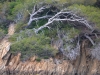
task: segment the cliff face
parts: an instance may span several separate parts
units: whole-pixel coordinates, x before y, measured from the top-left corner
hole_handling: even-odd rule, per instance
[[[0,75],[100,75],[100,61],[94,58],[92,58],[90,53],[91,53],[89,49],[85,47],[88,45],[87,39],[86,41],[85,39],[82,43],[80,54],[77,58],[77,59],[72,61],[70,60],[65,60],[64,61],[63,56],[58,55],[53,58],[45,59],[40,60],[42,61],[37,61],[36,58],[37,58],[36,56],[32,57],[28,60],[23,62],[20,60],[21,53],[16,54],[18,55],[11,54],[13,53],[8,53],[8,52],[10,48],[10,41],[9,43],[8,38],[9,36],[14,34],[14,26],[15,25],[11,24],[8,30],[8,35],[4,37],[4,38],[1,42],[2,47],[1,45],[0,50],[1,48],[0,53]]]
[[[14,56],[13,54],[7,54],[6,58],[4,59],[0,59],[0,75],[37,75],[35,74],[42,75],[99,75],[100,73],[100,62],[97,60],[90,57],[92,56],[88,56],[91,54],[89,54],[89,50],[83,48],[80,53],[80,57],[79,55],[76,60],[72,61],[59,59],[59,58],[42,59],[41,61],[36,61],[36,59],[35,61],[36,57],[33,57],[28,60],[24,62],[21,62],[20,59],[20,55],[22,54],[18,53],[18,54]]]
[[[9,36],[14,34],[14,24],[11,24],[8,29],[8,34],[4,37],[0,43],[0,57],[2,58],[6,55],[10,48],[10,44],[11,44],[8,40]]]

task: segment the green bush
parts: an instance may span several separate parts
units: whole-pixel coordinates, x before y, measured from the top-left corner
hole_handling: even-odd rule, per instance
[[[100,10],[100,9],[92,6],[89,6],[79,5],[75,4],[77,5],[73,5],[68,8],[74,11],[81,16],[83,16],[90,22],[95,24],[97,29],[98,27],[100,30],[100,12],[99,14]]]
[[[41,58],[50,57],[56,54],[56,50],[53,48],[52,48],[50,44],[52,44],[50,42],[50,38],[45,36],[41,34],[36,35],[36,34],[33,33],[35,32],[30,33],[27,29],[26,33],[25,31],[20,32],[22,33],[17,33],[10,38],[10,41],[13,41],[13,45],[12,43],[10,51],[13,53],[20,52],[22,53],[22,59],[26,58],[24,59],[26,59],[30,57],[30,56],[34,56],[35,55]],[[19,37],[19,41],[18,39]]]
[[[40,62],[41,60],[41,58],[36,58],[36,61]]]

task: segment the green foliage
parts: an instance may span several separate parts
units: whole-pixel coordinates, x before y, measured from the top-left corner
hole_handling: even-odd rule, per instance
[[[84,5],[94,5],[96,2],[96,0],[84,0]]]
[[[21,22],[19,24],[18,22],[15,28],[15,32],[19,32],[20,30],[24,30],[27,25],[28,24],[25,24]]]
[[[0,39],[2,39],[5,35],[6,33],[7,35],[7,27],[5,27],[5,26],[0,24]]]
[[[8,8],[7,13],[8,11],[7,19],[13,20],[18,18],[17,17],[18,15],[23,15],[21,13],[25,14],[22,12],[24,12],[23,9],[23,4],[20,2],[8,2]],[[21,14],[19,14],[19,13],[20,13]]]
[[[5,34],[5,30],[1,29],[0,30],[0,39],[2,39]]]
[[[71,4],[81,4],[88,5],[92,5],[97,1],[95,0],[59,0],[58,3],[63,3],[61,4],[67,3],[68,5]]]
[[[60,7],[63,7],[62,4],[67,4],[67,6],[71,4],[77,4],[75,3],[80,4],[85,4],[86,3],[91,4],[95,3],[95,0],[89,1],[91,0],[86,1],[88,0],[52,0],[54,1],[50,0],[42,0],[43,1],[42,2],[40,5],[39,2],[40,4],[41,0],[13,0],[10,1],[8,0],[8,2],[5,0],[5,2],[4,3],[0,5],[1,8],[5,9],[5,11],[6,15],[5,13],[6,19],[13,21],[16,21],[18,25],[17,25],[16,29],[17,27],[16,31],[19,31],[24,28],[24,25],[25,27],[27,23],[29,18],[29,15],[27,11],[28,10],[31,12],[35,4],[36,6],[36,3],[38,7],[41,7],[42,4],[43,3],[46,4],[50,4],[55,6],[59,8],[60,10]],[[41,20],[38,22],[37,26],[39,26],[45,23],[46,22],[48,21],[44,20]],[[36,26],[36,23],[34,22],[31,24],[33,25],[28,28],[34,28],[32,27]],[[41,17],[43,15],[42,13]],[[89,3],[90,2],[92,3]]]
[[[26,12],[28,12],[25,10],[32,10],[34,5],[37,4],[39,4],[41,1],[41,0],[14,0],[16,1],[12,0],[7,2],[6,0],[3,5],[5,5],[6,2],[7,4],[6,3],[7,7],[8,12],[7,10],[8,15],[7,15],[9,20],[10,18],[11,20],[15,19],[19,12],[21,16],[22,15],[24,17]],[[90,0],[86,1],[88,0],[58,0],[60,1],[55,0],[51,1],[53,0],[42,0],[42,2],[42,3],[53,4],[58,6],[58,7],[62,6],[60,5],[63,4],[67,3],[67,5],[72,4],[87,4],[85,3],[92,4],[93,5],[96,1],[97,0],[92,0],[92,1]],[[21,14],[22,12],[23,14],[24,15]],[[21,17],[20,21],[22,19]]]
[[[67,31],[68,35],[68,36],[70,39],[75,37],[76,35],[77,37],[80,32],[79,30],[74,28],[71,28]]]
[[[36,24],[36,22],[32,22],[30,26],[29,25],[28,29],[37,28],[45,24],[46,22],[47,24],[47,19],[43,19],[39,20]]]
[[[33,29],[31,28],[36,28],[40,26],[45,24],[47,21],[47,19],[44,19],[37,22],[37,24],[34,22],[33,21],[31,25],[28,30],[27,28],[25,31],[25,26],[27,26],[28,18],[29,20],[29,15],[27,11],[28,9],[31,12],[35,4],[37,4],[37,8],[42,6],[38,4],[39,2],[40,4],[41,0],[15,0],[17,1],[10,2],[6,2],[2,4],[0,4],[0,12],[4,11],[4,17],[8,20],[16,21],[17,25],[16,26],[16,32],[19,32],[17,33],[16,33],[8,39],[12,42],[11,48],[11,52],[13,53],[20,52],[22,53],[22,59],[25,60],[29,58],[31,56],[35,55],[39,57],[39,58],[35,60],[40,61],[42,57],[43,58],[48,59],[50,57],[56,54],[57,51],[53,48],[51,46],[51,38],[58,39],[58,31],[62,31],[67,32],[64,34],[67,34],[68,38],[72,39],[73,38],[79,34],[80,32],[79,30],[74,28],[70,25],[66,23],[56,23],[55,21],[54,25],[51,25],[51,30],[49,30],[45,28],[43,31],[45,33],[40,32],[38,35],[35,34]],[[83,6],[86,5],[92,5],[94,4],[96,0],[52,0],[42,0],[43,3],[54,5],[56,6],[60,9],[59,7],[65,7],[61,5],[66,3],[68,7],[68,5],[72,5],[73,6],[71,6],[68,8],[74,11],[74,9],[76,13],[87,18],[88,20],[96,24],[97,28],[100,28],[100,13],[99,15],[100,10],[99,9],[92,6]],[[4,36],[5,34],[6,28],[0,26],[0,37]],[[45,11],[43,14],[39,14],[39,16],[45,15]],[[85,4],[83,5],[74,5],[71,4]],[[66,40],[66,38],[62,38],[62,40]],[[66,41],[64,44],[66,45]],[[3,30],[2,28],[3,28],[5,29]],[[20,15],[20,19],[19,17]],[[63,34],[62,32],[61,34]],[[24,31],[21,31],[22,30]]]
[[[36,58],[35,60],[39,62],[41,61],[41,58]]]
[[[34,30],[25,30],[27,31],[23,31],[19,33],[17,33],[10,38],[10,41],[14,42],[13,43],[11,46],[11,52],[14,53],[19,52],[19,50],[22,54],[22,59],[25,58],[27,59],[28,58],[31,56],[35,55],[41,58],[50,57],[56,54],[56,50],[53,50],[55,49],[51,47],[50,42],[50,38],[43,35],[44,34],[40,34],[36,35],[33,31]]]
[[[52,0],[54,1],[50,0],[44,0],[45,2],[50,3],[57,2],[59,4],[66,4],[64,3],[71,4],[83,4],[88,5],[92,5],[97,1],[95,0]]]
[[[88,21],[93,23],[97,26],[95,27],[100,29],[100,12],[99,14],[100,10],[100,9],[92,6],[88,6],[80,5],[73,5],[68,8],[75,11],[75,12],[81,16],[82,16],[86,17]]]
[[[76,36],[80,33],[80,30],[77,29],[73,27],[72,26],[71,24],[63,23],[56,23],[56,25],[54,24],[52,28],[50,30],[46,29],[43,30],[44,34],[47,36],[51,37],[52,38],[56,38],[57,39],[58,38],[58,34],[60,34],[57,32],[62,31],[66,32],[66,33],[70,39],[75,37]]]

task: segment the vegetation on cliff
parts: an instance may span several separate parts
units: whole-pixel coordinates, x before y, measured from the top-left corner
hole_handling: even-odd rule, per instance
[[[80,46],[83,39],[87,39],[90,41],[91,45],[94,45],[95,41],[91,36],[94,36],[94,32],[97,37],[99,32],[98,30],[100,29],[100,16],[99,12],[100,12],[98,1],[96,3],[96,0],[72,0],[58,0],[60,1],[43,0],[41,3],[40,0],[1,0],[0,7],[0,37],[4,36],[7,32],[8,25],[11,23],[16,23],[16,31],[14,35],[9,38],[9,42],[10,40],[12,43],[11,48],[11,52],[15,53],[17,52],[21,52],[23,58],[28,58],[31,56],[35,55],[39,57],[45,58],[46,57],[51,57],[55,55],[58,52],[62,53],[65,56],[69,59],[73,60],[74,59],[79,55],[80,50]],[[94,31],[96,30],[97,32]]]

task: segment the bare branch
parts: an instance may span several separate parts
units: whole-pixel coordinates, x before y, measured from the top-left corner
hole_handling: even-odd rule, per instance
[[[32,21],[42,19],[49,18],[53,16],[48,15],[46,16],[39,17],[37,18],[33,18]]]
[[[35,29],[36,34],[37,33],[44,28],[47,28],[45,27],[50,28],[50,24],[54,23],[54,21],[61,22],[65,21],[74,23],[75,22],[80,23],[80,25],[82,25],[86,27],[91,30],[93,30],[92,26],[88,24],[90,23],[86,22],[88,21],[80,17],[73,13],[71,12],[73,11],[69,11],[64,9],[60,11],[54,15],[48,15],[48,13],[50,11],[49,9],[49,11],[48,10],[46,14],[44,15],[46,16],[38,16],[36,15],[44,11],[46,9],[51,7],[49,6],[44,6],[40,8],[36,11],[35,9],[35,5],[31,15],[29,12],[28,13],[30,14],[30,18],[28,23],[28,27],[31,23],[31,22],[36,21],[42,19],[48,19],[48,22],[42,26],[41,26],[37,29]],[[77,26],[77,25],[76,24],[76,26]]]
[[[95,45],[94,41],[87,35],[85,33],[85,37],[91,42],[93,46]]]
[[[42,26],[37,29],[35,29],[35,33],[37,33],[42,29],[47,27],[48,29],[48,25],[52,23],[54,21],[51,21]]]
[[[36,5],[34,5],[34,9],[33,9],[32,13],[35,13]]]
[[[29,22],[28,23],[29,26],[33,20],[34,21],[47,18],[53,17],[49,15],[46,16],[44,16],[36,18],[30,18]]]
[[[55,21],[59,22],[59,21],[63,22],[62,21],[75,22],[82,23],[83,24],[88,28],[92,30],[93,29],[91,25],[89,25],[87,21],[80,17],[79,17],[76,15],[70,12],[71,11],[65,12],[61,11],[59,12],[50,18],[47,23],[35,30],[37,31],[34,32],[39,33],[37,32],[41,30],[46,27],[47,27],[52,23]],[[60,18],[60,17],[64,16],[64,18]]]
[[[31,15],[31,14],[27,9],[28,14]]]
[[[35,6],[36,7],[35,5],[34,8],[32,12],[32,14],[27,10],[30,15],[30,18],[28,22],[28,26],[32,23],[30,22],[37,20],[50,17],[49,15],[36,18],[35,16],[39,13],[43,11],[44,9],[48,8],[48,6],[44,6],[38,9],[36,12],[35,8],[36,10]]]
[[[96,33],[94,33],[95,36],[98,40],[98,37]]]

